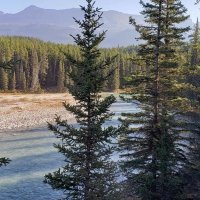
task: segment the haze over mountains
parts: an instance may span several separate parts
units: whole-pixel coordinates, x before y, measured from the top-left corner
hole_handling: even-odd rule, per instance
[[[19,36],[28,36],[38,38],[45,41],[49,41],[57,43],[73,44],[73,39],[68,35],[72,34],[76,34],[80,32],[78,27],[74,21],[73,16],[77,19],[82,19],[82,12],[79,8],[65,9],[63,10],[45,9],[34,6],[30,6],[22,11],[15,14],[6,14],[0,11],[0,35]],[[109,47],[126,46],[134,44],[138,44],[138,41],[134,38],[138,37],[138,33],[135,31],[134,27],[129,24],[129,20],[130,14],[127,14],[115,11],[105,11],[103,15],[102,21],[104,24],[100,30],[108,30],[105,41],[102,43],[102,47]],[[140,15],[132,15],[136,20],[137,23],[144,24],[144,18]],[[189,26],[193,27],[193,23],[191,19],[188,19],[184,24],[184,26]]]

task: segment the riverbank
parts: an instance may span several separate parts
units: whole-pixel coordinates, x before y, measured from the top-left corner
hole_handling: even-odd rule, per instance
[[[60,115],[63,119],[67,119],[70,121],[74,121],[72,114],[66,111],[62,103],[65,102],[72,104],[76,103],[75,102],[71,95],[65,93],[53,94],[10,94],[0,93],[0,132],[2,132],[19,129],[25,129],[27,128],[47,126],[47,122],[53,123],[56,115]]]
[[[71,104],[75,104],[75,101],[71,95],[67,93],[52,93],[36,94],[4,93],[0,93],[0,133],[3,133],[18,130],[25,130],[37,127],[47,127],[47,122],[54,123],[56,115],[61,116],[61,119],[66,119],[70,122],[74,121],[73,115],[64,109],[63,102]],[[105,97],[113,93],[106,92],[101,95]],[[120,95],[116,93],[114,94],[117,98]]]
[[[53,144],[57,144],[61,141],[57,138],[56,138],[53,132],[48,130],[47,131],[46,125],[42,127],[31,127],[18,130],[14,129],[0,134],[0,147],[1,157],[9,157],[12,161],[9,165],[0,168],[0,200],[20,200],[24,199],[39,200],[52,200],[62,198],[63,192],[54,190],[48,185],[43,183],[44,175],[55,171],[63,165],[64,158],[62,154],[58,153],[56,148],[54,148]],[[27,117],[33,117],[33,113],[38,112],[37,109],[37,103],[34,103],[38,98],[40,102],[39,107],[46,108],[49,111],[58,104],[58,108],[62,108],[65,114],[66,112],[62,106],[62,101],[68,99],[67,101],[73,103],[73,99],[69,98],[68,94],[56,94],[55,98],[50,95],[44,96],[43,94],[40,100],[38,95],[26,96],[26,98],[31,98],[30,102],[28,100],[20,100],[21,96],[16,96],[9,99],[9,94],[5,99],[9,100],[11,107],[7,105],[9,109],[14,106],[15,102],[23,108],[21,113],[26,113],[30,108],[31,105],[33,110],[36,109],[34,112],[31,111]],[[111,106],[110,111],[116,114],[112,119],[105,124],[111,126],[118,127],[119,123],[118,118],[122,112],[136,112],[138,109],[135,104],[118,101]],[[116,151],[111,158],[115,161],[118,161],[118,154]],[[1,112],[7,112],[4,107],[2,109],[2,98],[0,98]],[[45,113],[42,111],[43,116],[39,116],[41,120],[44,118]],[[56,113],[52,113],[52,116],[49,116],[51,120]],[[17,115],[13,110],[10,115]],[[17,119],[19,120],[20,112],[16,112],[18,113]],[[48,106],[46,107],[44,102],[48,102]],[[53,101],[50,107],[51,99],[53,99]]]

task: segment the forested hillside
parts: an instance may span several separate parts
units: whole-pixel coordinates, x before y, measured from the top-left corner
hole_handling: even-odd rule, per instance
[[[11,70],[0,69],[0,91],[12,91],[33,92],[50,91],[59,92],[63,92],[65,87],[69,82],[68,74],[71,69],[69,62],[65,58],[65,54],[69,54],[76,57],[78,60],[80,57],[80,52],[77,46],[71,45],[65,45],[50,43],[43,42],[39,40],[31,38],[19,37],[0,37],[0,49],[1,47],[0,61],[1,63],[13,59],[15,65],[13,69]],[[137,68],[130,59],[134,57],[135,53],[135,47],[131,46],[132,47],[123,48],[101,49],[102,53],[101,59],[104,60],[105,57],[112,57],[117,54],[116,60],[112,63],[112,67],[114,71],[113,76],[107,83],[104,88],[105,91],[113,91],[124,87],[124,82],[123,77],[127,76]]]

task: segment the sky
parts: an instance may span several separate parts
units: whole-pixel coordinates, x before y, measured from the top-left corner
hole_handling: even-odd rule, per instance
[[[2,11],[6,13],[14,13],[18,12],[31,5],[34,5],[42,8],[57,9],[76,8],[80,6],[78,5],[84,5],[85,1],[86,0],[0,0],[0,11]],[[142,10],[140,3],[139,5],[139,0],[96,0],[96,4],[97,6],[102,8],[104,11],[109,10],[114,10],[119,11],[130,14],[140,14],[138,13]],[[198,5],[194,5],[195,1],[196,0],[182,0],[182,2],[188,10],[188,13],[193,21],[194,23],[196,20],[198,16],[200,19],[200,4]]]

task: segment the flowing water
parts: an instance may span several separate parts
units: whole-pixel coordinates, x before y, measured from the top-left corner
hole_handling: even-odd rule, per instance
[[[48,173],[56,170],[64,164],[62,155],[56,151],[57,150],[53,147],[53,143],[57,143],[58,141],[52,132],[47,130],[47,128],[35,128],[30,130],[16,131],[9,132],[0,134],[0,156],[9,157],[12,161],[8,166],[0,168],[0,200],[54,200],[62,197],[62,192],[53,190],[51,188],[48,184],[43,184],[44,175]],[[112,121],[107,122],[107,125],[111,125],[115,126],[119,123],[117,119],[120,115],[121,112],[130,112],[138,110],[135,105],[131,103],[127,103],[117,102],[111,106],[111,111],[115,113]]]

